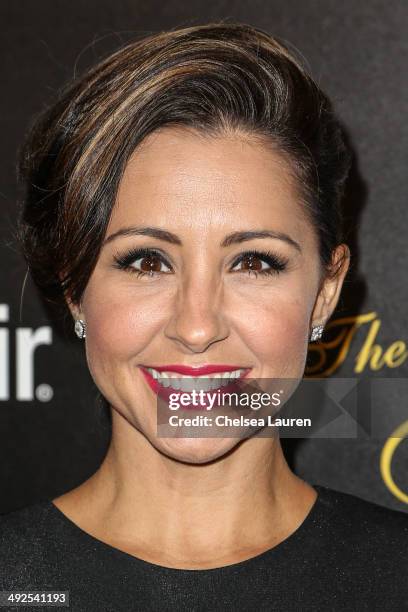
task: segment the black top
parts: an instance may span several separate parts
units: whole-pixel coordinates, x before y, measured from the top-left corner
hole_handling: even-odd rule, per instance
[[[57,607],[71,612],[194,611],[314,611],[408,611],[408,514],[389,509],[322,486],[312,485],[319,494],[312,508],[297,530],[280,544],[247,560],[214,569],[196,570],[168,568],[142,560],[102,542],[85,532],[67,517],[48,499],[0,516],[0,590],[39,591],[69,591],[69,607]],[[20,608],[24,610],[51,610],[43,606]],[[1,611],[20,607],[0,608]]]

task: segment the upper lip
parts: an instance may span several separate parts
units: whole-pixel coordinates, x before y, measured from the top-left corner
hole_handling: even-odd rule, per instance
[[[207,364],[193,367],[184,365],[174,364],[168,364],[170,365],[150,366],[142,366],[145,367],[149,367],[160,372],[166,371],[167,372],[173,372],[186,375],[197,376],[214,373],[233,371],[243,369],[250,369],[237,365],[211,364]]]

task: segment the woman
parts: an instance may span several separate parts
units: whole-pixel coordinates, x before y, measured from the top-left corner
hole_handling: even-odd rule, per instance
[[[112,438],[106,457],[95,474],[77,488],[2,517],[1,539],[2,590],[68,591],[72,610],[385,610],[407,610],[407,515],[301,480],[287,466],[278,437],[256,429],[252,435],[158,435],[158,393],[179,388],[184,375],[196,384],[218,376],[263,380],[301,380],[309,342],[319,338],[338,301],[349,264],[349,248],[342,242],[340,202],[351,159],[329,100],[285,46],[261,30],[246,25],[220,22],[159,33],[124,46],[69,86],[55,105],[36,121],[22,153],[21,173],[28,187],[20,227],[24,252],[33,278],[46,299],[67,307],[76,334],[85,342],[87,362],[96,385],[111,406]]]

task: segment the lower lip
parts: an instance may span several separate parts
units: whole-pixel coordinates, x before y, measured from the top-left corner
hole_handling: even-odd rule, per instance
[[[154,378],[146,368],[139,366],[149,386],[155,394],[165,401],[169,401],[170,393],[189,394],[189,391],[184,391],[180,389],[175,389],[171,387],[165,387],[159,383],[157,379]],[[252,368],[247,368],[243,375],[238,378],[232,379],[227,385],[218,387],[213,389],[206,390],[205,393],[219,393],[221,399],[223,393],[239,392],[240,387],[238,383],[247,376],[251,369]],[[184,406],[185,409],[206,409],[206,405],[201,405],[199,406]],[[217,403],[213,405],[216,407]]]

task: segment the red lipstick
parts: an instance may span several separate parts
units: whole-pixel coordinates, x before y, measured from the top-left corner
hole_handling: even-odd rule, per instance
[[[167,401],[171,393],[176,392],[180,393],[180,391],[176,390],[170,386],[164,386],[156,379],[150,373],[147,368],[151,368],[160,372],[164,371],[177,373],[181,375],[194,377],[195,376],[203,376],[218,373],[238,370],[242,370],[241,376],[231,380],[228,384],[219,388],[221,393],[230,393],[237,390],[240,380],[246,377],[252,368],[250,367],[246,368],[241,366],[229,365],[215,365],[207,364],[200,366],[193,367],[182,365],[173,365],[153,366],[138,365],[148,385],[154,393],[162,399]],[[185,394],[188,392],[182,392]]]
[[[207,374],[227,372],[242,369],[248,369],[240,365],[208,364],[193,367],[179,364],[170,364],[172,365],[154,366],[141,366],[144,367],[150,367],[159,372],[165,371],[182,374],[188,376],[203,376]]]

